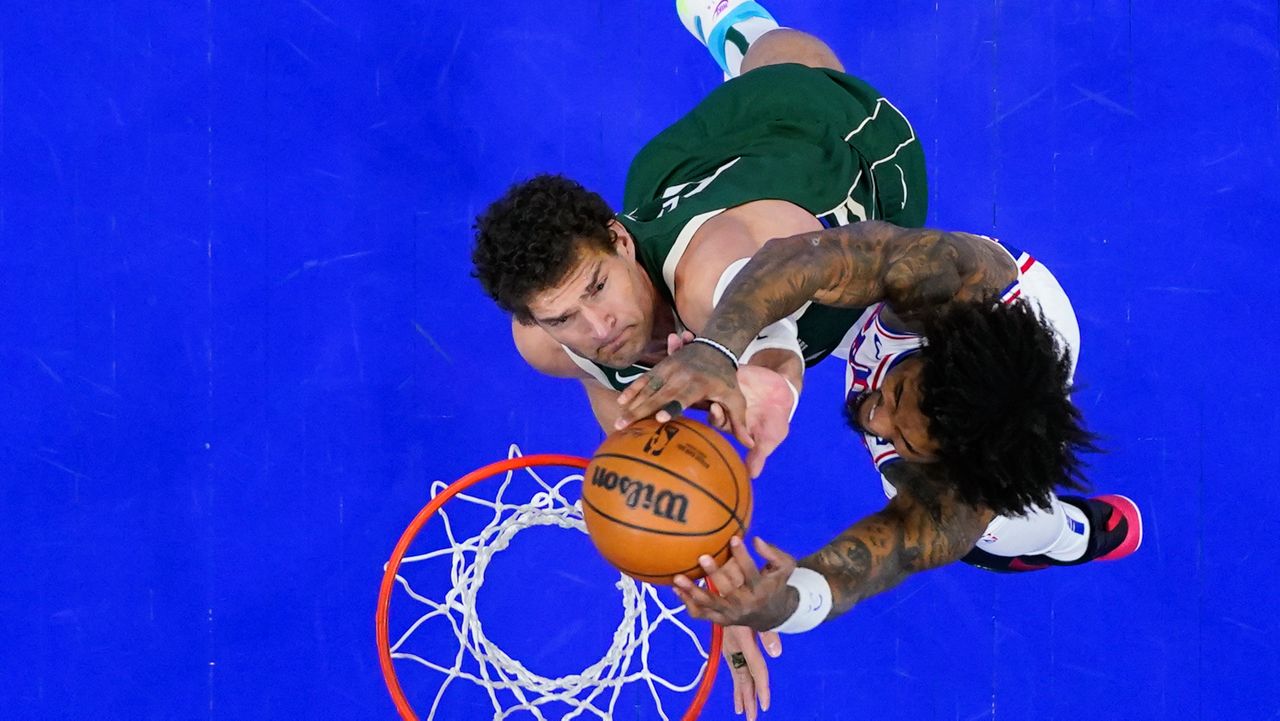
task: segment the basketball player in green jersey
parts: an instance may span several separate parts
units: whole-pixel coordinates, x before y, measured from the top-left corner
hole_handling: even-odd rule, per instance
[[[923,153],[910,125],[893,104],[863,82],[845,74],[831,50],[814,36],[779,28],[754,2],[727,2],[719,13],[693,14],[691,29],[721,28],[710,35],[745,42],[746,52],[734,56],[732,41],[717,56],[733,78],[642,149],[630,166],[621,215],[598,196],[564,177],[542,175],[513,187],[478,219],[473,259],[476,275],[499,306],[511,313],[514,341],[527,362],[545,374],[581,380],[602,428],[612,430],[617,413],[616,394],[666,355],[670,334],[699,330],[713,308],[717,292],[766,240],[867,219],[881,219],[916,228],[925,220],[926,195]],[[803,381],[803,369],[838,348],[860,311],[813,305],[763,331],[745,354],[750,365],[779,371],[781,378],[748,372],[746,387],[755,391],[754,447],[747,463],[757,475],[767,454],[782,440]]]
[[[611,432],[619,413],[617,395],[705,324],[721,291],[766,241],[873,218],[918,228],[925,219],[927,197],[923,154],[912,127],[897,108],[873,88],[848,74],[830,48],[814,36],[783,28],[756,2],[680,0],[676,6],[687,29],[708,48],[729,79],[682,119],[649,142],[634,159],[626,181],[623,212],[618,215],[598,196],[565,177],[542,175],[513,187],[476,221],[475,274],[498,305],[512,314],[513,339],[526,362],[545,374],[580,380],[601,427]],[[747,420],[754,443],[747,460],[753,475],[758,475],[768,454],[784,439],[803,383],[804,368],[840,348],[860,310],[811,305],[763,330],[745,353],[739,383],[748,399]],[[750,632],[740,627],[726,635],[726,652],[735,686],[735,706],[750,717],[769,704],[767,668]],[[781,652],[777,635],[766,635],[765,646],[773,656]]]

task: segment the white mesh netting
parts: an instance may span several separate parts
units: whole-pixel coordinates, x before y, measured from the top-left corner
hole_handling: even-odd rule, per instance
[[[537,526],[554,526],[586,533],[580,506],[565,497],[566,486],[582,483],[582,473],[571,474],[552,484],[544,480],[533,467],[507,471],[492,500],[464,491],[440,508],[431,524],[441,523],[450,546],[404,558],[396,577],[397,584],[426,609],[391,646],[392,658],[415,662],[445,675],[434,695],[427,718],[434,719],[438,710],[448,707],[444,700],[451,684],[462,681],[483,688],[492,703],[495,721],[523,713],[542,721],[551,718],[572,719],[592,716],[604,720],[611,719],[624,685],[643,682],[662,720],[669,721],[659,695],[659,687],[674,692],[689,692],[700,682],[708,653],[698,636],[677,617],[684,606],[664,603],[655,587],[621,574],[615,586],[620,592],[623,616],[604,657],[575,674],[552,678],[534,673],[487,638],[477,610],[477,597],[494,556],[506,549],[520,531]],[[650,667],[650,637],[667,623],[687,636],[704,662],[691,679],[681,684],[664,678]],[[446,621],[458,641],[458,650],[451,659],[432,660],[402,649],[415,632],[424,627],[441,628],[436,620]],[[451,583],[439,601],[418,592],[405,577],[409,565],[443,557],[448,559]],[[490,515],[488,523],[472,536],[460,538],[449,515],[449,505],[456,511]],[[514,480],[525,475],[537,488],[531,496],[511,488]],[[438,481],[431,484],[432,499],[448,486]],[[514,443],[509,449],[509,459],[523,455]],[[486,488],[498,482],[496,478],[483,482]],[[525,500],[509,501],[509,495]]]

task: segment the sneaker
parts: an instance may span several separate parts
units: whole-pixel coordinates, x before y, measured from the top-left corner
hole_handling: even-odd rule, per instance
[[[1121,559],[1134,553],[1141,545],[1143,534],[1143,526],[1140,512],[1136,504],[1128,497],[1121,495],[1105,495],[1091,498],[1086,501],[1091,508],[1090,517],[1095,529],[1101,529],[1100,534],[1101,543],[1098,548],[1096,560],[1108,561]],[[1099,514],[1092,511],[1099,506],[1106,506],[1098,509]]]
[[[707,47],[728,78],[731,74],[725,54],[725,41],[732,41],[745,56],[747,50],[746,39],[739,33],[732,29],[735,24],[754,18],[766,20],[776,27],[777,23],[769,12],[753,0],[677,0],[677,13],[684,27],[702,44]],[[731,33],[737,35],[737,40],[733,40]]]
[[[1132,500],[1122,495],[1105,495],[1087,499],[1073,496],[1059,496],[1060,500],[1082,510],[1089,518],[1091,531],[1087,549],[1081,558],[1071,561],[1059,561],[1042,555],[1013,557],[1000,557],[974,547],[961,561],[986,570],[1003,573],[1016,573],[1042,570],[1051,566],[1074,566],[1097,560],[1107,561],[1118,560],[1134,553],[1141,545],[1143,531],[1140,511]]]
[[[1104,495],[1086,499],[1074,496],[1059,496],[1060,500],[1070,504],[1081,510],[1088,516],[1090,523],[1090,536],[1087,549],[1082,558],[1068,563],[1073,565],[1096,560],[1117,560],[1132,554],[1140,546],[1142,538],[1142,525],[1140,511],[1132,500],[1122,495]]]

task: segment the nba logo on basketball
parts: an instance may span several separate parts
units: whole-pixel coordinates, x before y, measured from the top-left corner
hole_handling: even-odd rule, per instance
[[[663,451],[678,431],[678,426],[668,423],[658,427],[643,447],[644,452],[654,456],[661,455]]]

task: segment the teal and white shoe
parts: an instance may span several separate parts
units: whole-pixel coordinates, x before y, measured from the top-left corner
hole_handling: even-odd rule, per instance
[[[763,33],[758,31],[779,27],[772,15],[754,0],[676,0],[677,11],[682,23],[691,34],[710,51],[712,56],[727,76],[736,76],[751,41]],[[753,20],[753,31],[749,37],[733,26]],[[727,51],[731,46],[734,52],[733,63],[727,56]]]

